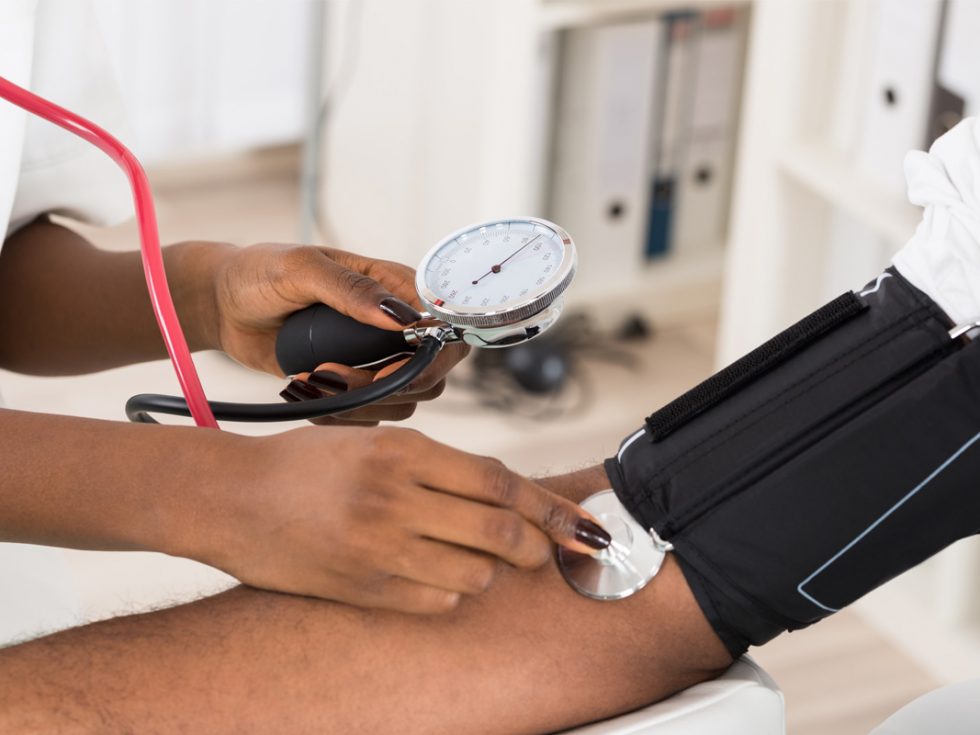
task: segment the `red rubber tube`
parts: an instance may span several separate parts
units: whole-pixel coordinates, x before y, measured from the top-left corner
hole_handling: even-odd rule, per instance
[[[154,203],[150,186],[144,170],[134,154],[106,130],[82,117],[0,77],[0,97],[27,111],[63,128],[92,144],[109,156],[125,173],[131,186],[139,229],[143,269],[154,314],[181,388],[194,421],[199,427],[219,428],[208,403],[178,319],[168,285],[163,260]]]

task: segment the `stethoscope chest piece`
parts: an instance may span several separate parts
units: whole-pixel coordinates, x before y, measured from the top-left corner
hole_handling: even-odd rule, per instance
[[[613,538],[610,546],[593,556],[581,554],[559,546],[557,560],[560,571],[570,586],[584,596],[599,600],[614,600],[626,598],[643,588],[659,571],[667,554],[673,547],[636,522],[620,502],[612,490],[605,490],[589,497],[580,505],[594,516]]]

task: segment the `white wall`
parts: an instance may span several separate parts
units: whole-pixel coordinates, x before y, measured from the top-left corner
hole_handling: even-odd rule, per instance
[[[441,236],[474,220],[517,213],[531,214],[540,193],[540,182],[527,162],[544,154],[529,132],[541,118],[540,107],[550,102],[537,92],[543,85],[535,74],[539,49],[531,11],[535,5],[527,0],[490,3],[483,0],[355,0],[362,4],[359,47],[352,81],[327,123],[323,208],[338,245],[413,264]],[[341,17],[331,24],[330,46],[336,51],[346,42],[342,35],[351,31]]]
[[[206,0],[94,0],[128,111],[134,150],[148,162],[207,153],[220,153],[299,140],[301,134],[306,90],[306,68],[309,43],[308,22],[312,4],[321,0]]]

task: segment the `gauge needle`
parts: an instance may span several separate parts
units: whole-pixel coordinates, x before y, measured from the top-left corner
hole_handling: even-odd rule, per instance
[[[503,264],[510,260],[540,237],[540,233],[536,235],[506,258],[499,263],[492,266],[490,270],[472,282],[472,285],[476,285],[484,278],[492,274],[499,273]]]

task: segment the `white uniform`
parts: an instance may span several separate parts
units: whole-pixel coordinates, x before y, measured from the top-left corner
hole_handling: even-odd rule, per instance
[[[966,119],[934,142],[928,153],[913,150],[905,158],[905,170],[910,201],[925,208],[922,221],[911,239],[894,258],[893,263],[906,278],[936,301],[957,325],[980,320],[980,124],[976,117]]]
[[[0,234],[8,234],[45,211],[59,211],[87,221],[106,223],[129,216],[132,207],[125,177],[106,156],[66,131],[27,115],[6,101],[0,100]],[[89,4],[75,0],[1,0],[0,5],[0,75],[92,119],[125,139],[118,127],[123,115]],[[0,644],[80,622],[78,598],[62,550],[19,544],[0,544]]]
[[[8,234],[43,212],[58,211],[94,223],[108,223],[128,217],[132,209],[125,175],[102,153],[63,129],[25,113],[4,101],[0,101],[0,232]],[[125,140],[125,132],[119,129],[124,115],[95,18],[88,3],[77,0],[4,0],[0,5],[0,75],[96,122]]]

